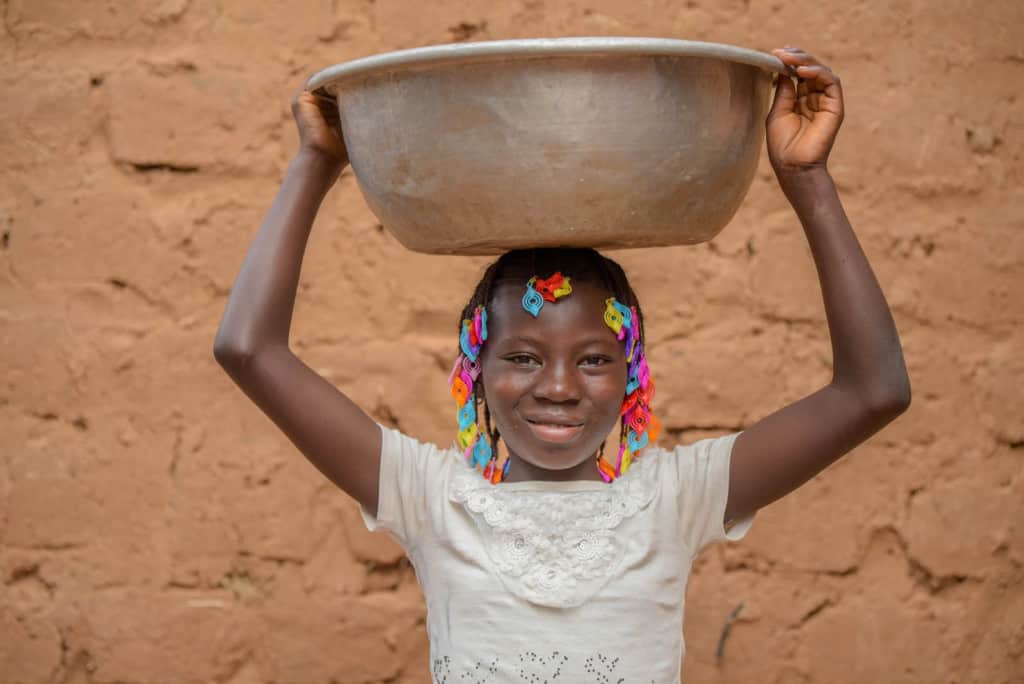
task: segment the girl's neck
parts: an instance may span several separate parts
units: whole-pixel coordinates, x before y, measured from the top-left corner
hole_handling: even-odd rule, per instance
[[[589,458],[579,464],[563,470],[552,470],[538,467],[519,457],[515,454],[510,454],[511,464],[508,474],[503,482],[507,483],[528,482],[565,482],[580,481],[584,482],[595,481],[601,482],[602,479],[593,458]]]

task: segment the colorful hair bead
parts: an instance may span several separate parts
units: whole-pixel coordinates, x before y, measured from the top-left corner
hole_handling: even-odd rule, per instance
[[[609,482],[627,471],[637,453],[653,441],[660,430],[660,424],[650,410],[650,402],[654,392],[654,384],[645,356],[639,330],[639,315],[635,307],[626,307],[613,297],[606,299],[604,321],[624,345],[628,365],[625,395],[619,412],[622,417],[623,432],[614,468],[602,458],[597,458],[597,466],[602,478]]]
[[[476,424],[472,423],[468,427],[459,430],[457,437],[458,444],[461,448],[466,449],[473,445],[478,435],[478,429]]]
[[[478,439],[473,447],[472,454],[472,464],[478,467],[487,467],[492,460],[492,449],[489,443],[483,439]]]
[[[632,410],[628,423],[635,433],[639,434],[644,432],[648,427],[651,421],[651,413],[645,409],[638,409],[633,411]]]
[[[474,345],[471,338],[470,320],[464,320],[462,329],[460,335],[460,347],[464,355],[471,360],[476,360],[479,352],[479,345]]]
[[[608,298],[606,301],[606,308],[604,314],[604,320],[607,326],[613,330],[618,336],[621,331],[624,322],[620,310],[614,306],[615,298]]]
[[[603,459],[603,457],[598,456],[597,461],[597,467],[602,479],[606,482],[610,482],[615,479],[618,474],[614,468]]]
[[[638,434],[631,429],[627,434],[627,445],[629,450],[633,452],[639,451],[647,446],[649,442],[649,436],[646,432]]]
[[[461,377],[455,377],[452,381],[450,387],[452,395],[456,402],[460,406],[466,403],[470,395],[470,391],[468,387]]]
[[[478,359],[472,360],[461,354],[456,361],[456,367],[453,369],[453,378],[458,369],[460,375],[465,372],[474,382],[479,376],[481,367]],[[450,377],[449,383],[452,381]]]
[[[544,303],[543,297],[534,289],[533,285],[536,279],[532,278],[527,284],[527,290],[523,297],[522,302],[523,308],[533,316],[537,317]]]
[[[459,427],[456,442],[470,465],[482,471],[489,481],[496,484],[504,479],[509,470],[510,462],[508,458],[498,467],[497,456],[483,429],[478,425],[477,398],[475,392],[475,384],[481,373],[481,363],[479,359],[483,344],[488,338],[486,307],[477,306],[471,319],[464,319],[461,325],[459,339],[460,353],[454,363],[448,380],[452,395],[458,407],[457,418]]]
[[[533,286],[546,302],[554,302],[559,298],[566,296],[572,292],[572,289],[569,278],[563,276],[560,272],[557,272],[546,279],[541,279],[535,276],[531,279],[533,282]]]
[[[542,279],[537,276],[531,277],[527,283],[527,290],[522,300],[523,308],[536,318],[545,302],[553,302],[572,293],[572,288],[569,277],[563,276],[559,271],[546,279]]]
[[[475,404],[467,401],[459,410],[458,413],[457,418],[460,430],[468,429],[471,425],[476,423],[476,415]]]

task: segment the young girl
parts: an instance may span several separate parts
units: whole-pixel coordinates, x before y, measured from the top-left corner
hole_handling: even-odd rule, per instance
[[[896,329],[881,291],[840,204],[825,163],[844,114],[840,80],[825,66],[798,48],[774,50],[798,82],[781,77],[767,122],[767,146],[773,168],[805,231],[819,275],[833,347],[834,375],[825,387],[736,434],[666,450],[655,445],[659,423],[653,411],[656,384],[647,365],[642,312],[625,275],[616,263],[589,249],[520,250],[506,254],[488,268],[458,320],[459,352],[449,381],[456,420],[454,445],[442,449],[380,426],[289,351],[288,335],[303,252],[318,206],[348,160],[335,109],[309,92],[293,102],[301,147],[241,268],[217,335],[214,356],[242,389],[325,475],[360,503],[368,527],[386,529],[400,541],[414,565],[427,602],[433,678],[438,682],[678,682],[683,648],[681,632],[686,581],[695,555],[712,540],[741,537],[756,510],[787,494],[891,421],[909,406],[910,390]]]

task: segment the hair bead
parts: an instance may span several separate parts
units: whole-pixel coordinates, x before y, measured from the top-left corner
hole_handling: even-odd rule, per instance
[[[470,465],[482,471],[487,479],[493,483],[500,482],[508,472],[509,460],[505,461],[504,467],[499,470],[496,465],[496,453],[484,432],[478,424],[479,417],[476,407],[477,399],[474,389],[481,372],[480,353],[488,336],[486,308],[482,305],[475,308],[471,318],[463,318],[459,339],[460,352],[453,365],[449,380],[450,389],[458,407],[457,417],[458,427],[456,442]]]
[[[546,279],[542,279],[535,275],[528,280],[526,292],[522,298],[522,307],[533,316],[537,317],[545,302],[555,302],[555,301],[572,293],[570,278],[562,276],[561,272],[557,272]]]
[[[624,399],[620,408],[622,419],[622,433],[616,464],[613,470],[599,455],[597,462],[598,469],[603,479],[608,481],[625,473],[631,465],[634,456],[654,439],[660,430],[660,424],[650,411],[650,402],[654,392],[654,385],[643,349],[639,327],[640,318],[636,307],[624,307],[614,296],[605,300],[604,321],[624,345],[627,364],[627,380]]]

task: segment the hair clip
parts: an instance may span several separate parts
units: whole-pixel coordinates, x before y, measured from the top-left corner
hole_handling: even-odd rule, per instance
[[[460,430],[468,429],[470,425],[476,423],[476,418],[475,401],[467,401],[459,410],[457,414],[457,418]]]
[[[624,415],[630,411],[638,402],[638,393],[634,392],[627,395],[622,404],[620,411],[620,415]]]
[[[628,367],[625,394],[620,410],[624,432],[620,445],[616,467],[612,469],[600,456],[597,460],[598,469],[604,481],[610,481],[626,472],[630,466],[634,455],[655,439],[660,431],[660,424],[649,408],[654,392],[654,383],[645,356],[639,328],[640,320],[636,307],[625,307],[614,296],[606,299],[604,322],[624,344]]]
[[[482,306],[477,306],[474,312],[473,325],[478,344],[482,345],[483,342],[487,340],[488,335],[487,328],[487,316],[486,309]]]
[[[563,276],[559,271],[546,279],[542,279],[537,276],[531,277],[527,283],[527,289],[522,300],[522,307],[536,318],[545,302],[553,302],[572,293],[572,288],[569,277]]]
[[[639,404],[629,417],[628,423],[635,433],[639,435],[645,431],[650,423],[651,419],[651,415],[649,411]]]
[[[474,344],[473,338],[476,336],[472,331],[471,321],[465,318],[460,335],[460,347],[464,355],[471,360],[475,361],[479,353],[480,347],[479,343]]]
[[[522,302],[523,308],[533,316],[537,317],[544,303],[544,298],[533,288],[536,281],[536,277],[532,277],[527,284],[527,290],[523,297]]]
[[[604,460],[604,458],[599,456],[597,459],[597,465],[599,473],[604,481],[610,483],[617,476],[614,468]]]
[[[451,387],[451,393],[457,404],[460,407],[467,402],[470,392],[469,388],[461,377],[456,377],[452,380]]]
[[[630,451],[634,453],[646,447],[649,442],[649,435],[645,432],[638,435],[637,433],[630,429],[627,436],[627,444]]]
[[[459,375],[465,373],[474,381],[478,378],[481,370],[481,366],[478,359],[470,359],[464,355],[460,355],[456,362],[456,367],[454,368],[452,378],[460,370]],[[450,378],[449,383],[452,382]]]
[[[477,424],[473,423],[466,428],[458,430],[458,443],[461,448],[465,449],[471,446],[474,442],[478,433]]]
[[[542,296],[545,301],[552,302],[571,293],[572,289],[569,278],[563,276],[559,271],[546,279],[541,279],[535,276],[531,279],[536,290]]]
[[[624,322],[620,309],[615,306],[616,301],[613,297],[606,299],[606,308],[604,314],[604,320],[607,326],[618,336],[622,330]]]
[[[492,458],[492,449],[489,443],[484,439],[477,439],[472,451],[472,465],[483,467],[487,467]]]
[[[447,381],[448,386],[451,387],[456,377],[458,377],[460,369],[464,369],[467,359],[461,352],[456,358]]]

